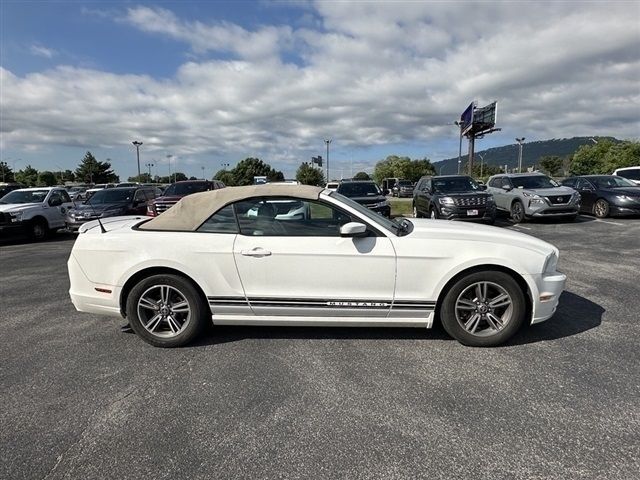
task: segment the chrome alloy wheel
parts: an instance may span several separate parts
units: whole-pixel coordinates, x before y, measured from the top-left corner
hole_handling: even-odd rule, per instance
[[[455,313],[457,321],[464,330],[473,335],[484,337],[499,333],[511,321],[513,314],[513,300],[506,290],[501,286],[492,282],[478,282],[470,285],[461,292],[455,303]]]
[[[184,294],[174,287],[167,285],[154,285],[146,290],[140,297],[137,306],[137,313],[142,325],[147,331],[153,335],[164,338],[170,338],[179,335],[187,326],[191,319],[191,308]]]

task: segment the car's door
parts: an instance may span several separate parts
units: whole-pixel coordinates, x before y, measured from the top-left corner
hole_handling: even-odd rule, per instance
[[[431,180],[428,178],[422,180],[419,186],[416,196],[416,206],[420,213],[424,215],[427,215],[429,211],[429,200],[431,184]]]
[[[69,196],[66,191],[59,189],[61,190],[52,190],[43,205],[43,212],[48,221],[49,228],[59,228],[65,226],[65,219],[67,211],[73,204]]]
[[[254,198],[233,204],[240,229],[233,250],[238,272],[248,300],[255,315],[262,316],[369,317],[387,317],[394,293],[396,256],[391,241],[372,227],[365,238],[340,237],[340,226],[353,220],[353,216],[326,202],[286,198]],[[287,201],[295,203],[287,206]]]
[[[592,212],[593,205],[597,198],[596,190],[595,186],[591,184],[587,179],[579,178],[576,183],[575,189],[580,193],[581,199],[581,211],[586,212]]]
[[[493,190],[497,192],[494,195],[494,199],[498,208],[509,211],[511,207],[511,201],[513,196],[510,192],[513,187],[508,177],[501,177],[496,188]]]

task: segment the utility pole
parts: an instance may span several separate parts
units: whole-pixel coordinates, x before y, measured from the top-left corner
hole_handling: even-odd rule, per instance
[[[143,142],[137,141],[138,140],[132,142],[132,144],[136,147],[137,157],[137,164],[138,176],[138,180],[140,180],[141,171],[140,169],[140,165],[139,148],[142,144],[143,146]]]
[[[169,171],[169,183],[171,183],[171,158],[174,156],[170,154],[167,154],[166,157],[168,159]]]
[[[483,163],[484,157],[486,154],[485,155],[481,154],[477,154],[480,158],[481,159],[480,168],[480,176],[482,179],[483,175]]]
[[[522,159],[523,143],[525,139],[525,137],[521,137],[523,138],[517,138],[515,139],[519,146],[518,163],[518,173],[522,173]]]
[[[332,141],[332,139],[325,139],[324,141],[326,145],[326,155],[327,175],[327,182],[331,181],[330,180],[329,162],[329,146]]]

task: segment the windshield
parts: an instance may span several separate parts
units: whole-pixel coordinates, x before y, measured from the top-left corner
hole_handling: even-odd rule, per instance
[[[349,198],[333,190],[329,195],[333,198],[341,202],[346,204],[375,223],[382,226],[388,230],[398,234],[402,228],[398,222],[389,219],[369,209]]]
[[[552,188],[557,187],[560,185],[548,177],[541,175],[531,175],[533,176],[510,177],[510,179],[514,187],[514,188],[533,189],[537,189]]]
[[[18,204],[35,203],[39,203],[43,202],[50,190],[42,190],[24,191],[16,190],[9,193],[0,199],[0,204]]]
[[[633,169],[618,171],[617,175],[628,179],[636,180],[640,180],[640,168],[635,168]]]
[[[186,196],[195,193],[202,192],[206,191],[210,189],[209,184],[204,182],[199,182],[197,183],[175,183],[171,185],[165,190],[164,195],[167,196]]]
[[[123,203],[130,203],[132,200],[134,195],[135,189],[119,188],[115,188],[113,189],[105,189],[97,192],[88,200],[84,203],[95,205],[100,204]]]
[[[636,185],[630,181],[624,178],[611,175],[613,176],[606,176],[588,177],[588,180],[592,182],[598,188],[608,188],[631,187],[635,187]]]
[[[376,184],[367,182],[359,183],[356,182],[352,183],[342,183],[338,189],[339,193],[345,196],[350,197],[378,196],[382,194],[379,188]]]
[[[397,183],[397,185],[402,186],[411,186],[414,184],[410,181],[406,180],[402,180]]]
[[[470,177],[452,177],[448,178],[434,178],[432,182],[434,190],[441,193],[457,193],[481,190],[480,185]]]

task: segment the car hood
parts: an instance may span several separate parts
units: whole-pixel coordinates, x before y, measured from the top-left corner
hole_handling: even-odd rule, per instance
[[[19,204],[0,204],[0,212],[4,212],[23,211],[33,208],[41,208],[43,203],[21,203]]]
[[[153,200],[154,204],[156,202],[176,202],[183,198],[185,196],[180,196],[177,195],[173,196],[164,196],[158,197]]]
[[[387,200],[385,196],[380,195],[378,196],[366,196],[348,197],[348,198],[361,204],[379,203]]]
[[[472,223],[457,222],[445,220],[419,219],[411,218],[411,222],[415,227],[409,235],[414,238],[435,239],[444,241],[462,239],[473,242],[485,242],[493,244],[499,244],[519,247],[528,249],[543,255],[547,255],[553,252],[559,253],[557,248],[547,242],[526,234],[502,228]]]
[[[576,191],[572,188],[564,186],[549,188],[531,189],[524,189],[516,188],[512,191],[519,191],[530,192],[542,196],[568,195],[572,194]]]
[[[492,195],[486,191],[482,190],[483,191],[477,191],[469,190],[471,191],[450,193],[436,192],[436,194],[440,196],[455,197],[453,198],[460,197],[471,196],[488,197]]]
[[[111,203],[107,204],[99,204],[93,205],[85,204],[77,205],[73,210],[77,212],[92,212],[101,213],[110,210],[123,210],[128,208],[128,204],[124,203]]]

